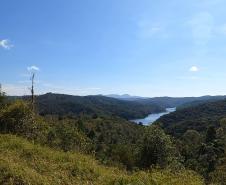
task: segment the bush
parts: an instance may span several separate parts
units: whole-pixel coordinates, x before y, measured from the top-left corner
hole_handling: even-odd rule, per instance
[[[26,133],[26,135],[31,135],[32,133],[32,127],[36,126],[34,124],[33,114],[28,104],[22,101],[18,100],[1,110],[0,115],[0,131],[3,133],[14,133],[22,135]],[[33,136],[29,136],[27,137],[31,137]]]

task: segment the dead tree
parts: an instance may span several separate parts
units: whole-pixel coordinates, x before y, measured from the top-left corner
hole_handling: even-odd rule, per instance
[[[31,77],[31,90],[30,88],[31,92],[31,101],[32,109],[34,112],[34,95],[35,97],[34,92],[34,82],[35,74],[36,73],[32,72]]]

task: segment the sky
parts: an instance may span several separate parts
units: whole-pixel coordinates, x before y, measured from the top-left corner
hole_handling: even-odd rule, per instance
[[[226,0],[220,0],[138,0],[39,0],[35,1],[27,0],[0,0],[0,82],[8,95],[22,95],[29,94],[30,78],[31,73],[35,71],[35,94],[42,94],[48,92],[53,92],[76,95],[113,94],[128,94],[148,97],[165,96],[181,97],[186,96],[219,95],[226,95]]]

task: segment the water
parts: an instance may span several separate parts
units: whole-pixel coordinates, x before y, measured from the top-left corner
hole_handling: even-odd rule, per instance
[[[147,125],[151,124],[161,117],[162,116],[170,113],[176,111],[176,108],[166,108],[166,111],[165,112],[150,114],[146,117],[142,119],[140,119],[130,120],[132,121],[139,124],[140,123],[144,124],[142,125]]]

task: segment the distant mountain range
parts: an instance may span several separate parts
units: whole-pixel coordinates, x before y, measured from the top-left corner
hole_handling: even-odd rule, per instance
[[[153,103],[146,102],[130,101],[126,101],[114,98],[107,97],[99,95],[85,96],[75,96],[62,94],[46,93],[48,94],[41,95],[36,97],[36,102],[38,110],[41,115],[49,115],[47,114],[56,115],[61,115],[63,116],[68,115],[73,116],[77,116],[81,114],[92,115],[100,115],[98,116],[104,115],[117,116],[126,119],[133,119],[145,117],[149,114],[164,111],[164,108]],[[29,98],[28,96],[23,98]]]
[[[119,95],[117,94],[110,94],[108,95],[104,95],[104,96],[112,98],[114,98],[118,99],[131,101],[132,100],[147,99],[147,97],[133,96],[132,96],[128,94]]]
[[[145,97],[135,96],[131,96],[127,94],[121,95],[114,94],[110,95],[105,95],[108,97],[119,99],[121,100],[134,101],[141,103],[148,104],[155,104],[164,108],[175,107],[179,107],[183,105],[187,106],[191,105],[195,104],[194,105],[207,102],[208,101],[213,101],[222,100],[226,99],[226,96],[210,96],[192,97],[155,97],[151,98]]]
[[[166,108],[173,107],[182,108],[204,103],[207,102],[213,102],[218,100],[222,100],[226,99],[226,96],[213,96],[191,97],[159,97],[151,98],[135,96],[131,96],[127,94],[121,95],[117,95],[115,94],[103,96],[104,95],[81,96],[77,96],[61,94],[47,93],[47,94],[36,96],[36,103],[40,114],[43,115],[51,114],[64,116],[65,115],[77,116],[81,114],[92,115],[113,115],[126,119],[132,119],[143,118],[149,114],[154,113],[164,112]],[[29,95],[25,97],[10,97],[13,98],[19,98],[28,99]]]

